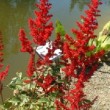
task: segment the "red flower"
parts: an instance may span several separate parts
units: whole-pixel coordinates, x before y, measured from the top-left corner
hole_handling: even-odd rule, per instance
[[[7,75],[9,70],[9,66],[7,66],[5,70],[1,72],[0,73],[0,81],[3,81]]]
[[[35,54],[32,53],[29,60],[27,72],[28,77],[32,77],[32,76],[34,73],[36,69],[35,68]]]
[[[88,81],[96,70],[98,65],[98,60],[103,56],[104,52],[103,50],[97,53],[90,55],[92,56],[87,56],[87,52],[93,51],[96,47],[94,45],[88,46],[90,39],[93,39],[97,37],[98,36],[94,35],[94,30],[97,29],[98,25],[96,17],[99,16],[98,12],[101,12],[97,9],[99,5],[100,4],[102,4],[97,0],[92,0],[91,5],[90,3],[89,8],[86,12],[85,10],[86,16],[87,17],[81,16],[82,20],[83,18],[83,23],[76,22],[79,28],[79,30],[75,29],[72,29],[72,32],[76,35],[76,39],[71,38],[69,35],[66,35],[65,37],[66,39],[63,45],[63,57],[69,60],[65,60],[67,64],[66,63],[64,68],[63,66],[63,70],[66,75],[67,76],[71,78],[72,77],[77,78],[77,82],[75,84],[75,88],[71,88],[67,94],[63,96],[62,97],[68,101],[68,105],[67,105],[70,110],[78,110],[82,109],[80,104],[78,103],[81,102],[84,100],[84,95],[85,97],[83,90],[84,86],[84,82]],[[62,108],[66,107],[63,102],[60,101],[60,104],[57,100],[57,107]]]
[[[3,57],[3,52],[2,51],[4,47],[3,44],[2,39],[2,35],[0,31],[0,70],[3,66],[3,63],[2,65],[3,60],[2,55]],[[0,73],[0,81],[3,81],[7,75],[9,70],[9,66],[7,66],[5,70],[1,72]]]
[[[27,52],[32,53],[33,51],[33,49],[31,45],[32,44],[26,37],[26,33],[25,35],[24,29],[20,29],[19,36],[19,38],[22,44],[21,52]]]
[[[77,22],[77,24],[79,28],[78,30],[72,28],[72,32],[76,35],[76,39],[74,39],[68,35],[65,36],[65,39],[61,40],[60,35],[58,35],[54,42],[52,44],[52,49],[48,48],[48,53],[43,60],[38,60],[38,62],[35,62],[35,55],[32,48],[31,43],[26,37],[24,30],[21,29],[20,34],[20,39],[22,43],[22,48],[21,50],[25,52],[29,52],[31,56],[29,61],[27,73],[27,75],[31,78],[35,70],[37,74],[38,73],[36,78],[34,79],[24,81],[29,84],[31,81],[35,81],[37,85],[38,86],[43,88],[42,92],[48,95],[47,93],[58,91],[60,95],[57,95],[57,98],[55,102],[56,106],[56,110],[62,110],[60,109],[69,110],[79,110],[83,108],[80,108],[85,106],[85,103],[82,105],[79,103],[84,101],[84,97],[85,95],[83,91],[84,86],[84,82],[88,81],[89,79],[97,69],[97,65],[99,58],[103,55],[104,51],[101,51],[90,56],[87,55],[88,52],[93,51],[96,47],[93,45],[89,46],[88,44],[90,40],[95,38],[98,36],[94,35],[94,30],[97,29],[98,25],[96,17],[99,16],[99,12],[98,8],[99,4],[102,4],[97,0],[91,0],[91,4],[89,5],[89,9],[85,11],[87,17],[81,16],[81,19],[83,19],[82,23]],[[51,9],[51,4],[48,3],[48,0],[40,0],[40,4],[37,4],[38,11],[35,11],[36,18],[34,19],[30,18],[29,21],[30,34],[33,38],[34,43],[38,45],[44,45],[51,35],[53,29],[53,25],[49,20],[51,19],[52,15],[48,14],[50,7]],[[62,50],[62,56],[58,63],[64,65],[61,65],[63,71],[62,74],[65,73],[65,75],[61,75],[63,76],[61,78],[59,74],[60,72],[60,68],[58,68],[58,75],[52,76],[53,74],[51,75],[49,70],[45,69],[44,65],[53,67],[52,62],[49,58],[54,55],[54,50],[58,48]],[[71,86],[71,91],[69,86],[71,79],[72,81],[72,77],[77,78],[77,80],[73,88]],[[56,68],[55,72],[57,72],[57,67],[58,65],[56,61]],[[48,73],[46,76],[44,74],[45,70],[47,74]],[[35,64],[37,66],[37,70],[35,66]],[[57,79],[56,81],[54,80]]]
[[[54,78],[49,74],[45,77],[44,82],[44,88],[48,88],[50,85],[54,80]]]
[[[54,78],[49,74],[44,78],[42,86],[47,92],[47,90],[51,85],[54,80]]]
[[[65,110],[72,110],[70,109],[64,105],[64,104],[57,100],[55,102],[56,106],[56,110],[61,110],[63,108]]]
[[[30,18],[29,21],[29,25],[31,33],[30,31],[30,33],[33,38],[35,44],[42,45],[44,45],[51,35],[53,28],[53,23],[51,22],[49,23],[50,18],[51,20],[52,15],[50,14],[48,14],[50,7],[51,9],[51,4],[48,3],[48,0],[40,0],[40,4],[38,4],[36,5],[39,10],[40,11],[35,11],[36,18],[34,20]]]
[[[47,93],[52,92],[56,90],[57,88],[52,85],[52,84],[55,79],[54,77],[49,74],[46,76],[47,77],[41,76],[38,80],[37,78],[36,83],[41,87],[42,87],[46,94]]]

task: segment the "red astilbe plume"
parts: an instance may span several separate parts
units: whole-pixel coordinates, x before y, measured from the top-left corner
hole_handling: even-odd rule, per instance
[[[28,65],[27,73],[28,77],[32,77],[36,69],[35,68],[35,54],[33,52],[30,56],[30,57]]]
[[[33,47],[31,46],[32,44],[32,42],[28,40],[28,38],[26,36],[24,29],[20,29],[19,36],[19,38],[21,42],[22,48],[21,47],[21,52],[28,52],[30,55],[30,57],[27,70],[27,75],[28,77],[32,77],[33,73],[34,75],[35,67],[35,53]]]
[[[41,87],[42,87],[45,93],[52,92],[53,90],[51,89],[56,89],[52,86],[51,86],[53,81],[55,81],[55,77],[51,76],[53,75],[48,74],[48,75],[44,77],[45,76],[41,76],[40,79],[40,81],[36,80],[36,83]]]
[[[2,40],[2,35],[0,31],[0,69],[2,69],[3,65],[2,61],[3,63],[3,52],[2,51],[4,48]],[[7,66],[4,71],[0,72],[0,81],[3,81],[7,75],[9,70],[9,66]]]
[[[64,40],[63,53],[63,59],[68,59],[68,62],[62,70],[65,72],[66,77],[68,77],[71,79],[72,77],[77,78],[75,85],[73,83],[73,89],[72,87],[70,91],[63,96],[63,99],[67,101],[69,103],[66,105],[64,105],[63,102],[58,103],[58,106],[66,110],[66,108],[69,108],[69,110],[80,110],[84,108],[84,106],[86,110],[87,109],[91,107],[91,103],[83,103],[85,95],[83,91],[84,86],[84,82],[87,82],[91,77],[96,70],[97,70],[99,58],[100,58],[104,55],[104,51],[102,50],[89,56],[88,57],[87,53],[92,51],[96,48],[95,47],[93,44],[89,46],[88,44],[90,40],[90,39],[94,39],[97,37],[94,33],[94,30],[97,29],[98,25],[96,17],[100,15],[99,14],[98,6],[102,3],[97,0],[91,0],[91,4],[87,6],[89,7],[89,9],[85,11],[87,17],[81,16],[81,19],[83,19],[83,23],[76,22],[80,30],[72,29],[72,32],[76,35],[76,39],[74,39],[68,35],[65,36],[66,40],[65,42]],[[83,108],[81,108],[82,106]]]
[[[7,66],[4,71],[1,71],[0,74],[0,94],[2,103],[4,103],[2,91],[3,89],[3,85],[2,81],[5,79],[8,74],[9,68],[9,66]],[[4,48],[2,40],[2,35],[0,31],[0,71],[2,69],[3,65],[3,52],[2,51]]]
[[[31,54],[33,51],[33,49],[31,45],[32,44],[28,39],[27,37],[26,39],[26,35],[24,29],[20,29],[19,36],[19,38],[21,42],[22,48],[21,47],[21,52],[29,52]]]
[[[81,38],[83,42],[83,38],[85,42],[83,43],[86,43],[90,40],[88,39],[94,38],[97,36],[95,35],[94,34],[94,30],[97,29],[98,25],[96,17],[101,15],[98,14],[98,12],[101,12],[97,9],[99,4],[100,4],[102,3],[97,0],[91,0],[91,4],[88,5],[89,9],[90,10],[86,10],[85,12],[87,16],[86,17],[82,16],[81,15],[81,19],[83,19],[83,23],[81,23],[77,22],[77,24],[80,29],[81,30],[78,30],[72,29],[73,33],[75,33],[77,38],[77,40],[81,40]]]
[[[4,71],[0,72],[0,81],[3,81],[8,74],[9,68],[9,66],[7,66]]]
[[[50,14],[48,14],[51,7],[51,4],[47,2],[49,1],[47,0],[40,0],[40,3],[38,4],[36,4],[36,6],[38,10],[35,10],[35,17],[36,15],[35,19],[30,18],[29,21],[30,34],[32,37],[32,43],[31,41],[27,39],[24,29],[21,29],[19,33],[19,38],[21,42],[22,47],[21,50],[23,52],[28,52],[30,55],[31,56],[29,61],[27,73],[28,76],[32,76],[33,73],[31,72],[34,72],[35,68],[33,65],[35,63],[36,65],[35,58],[34,59],[35,55],[34,56],[32,55],[35,51],[32,46],[33,45],[37,46],[40,45],[44,45],[51,35],[53,30],[53,23],[48,21],[51,19],[52,15]],[[43,63],[48,62],[49,58],[49,56],[48,56],[43,60],[42,61]],[[43,65],[42,63],[41,65]]]
[[[89,5],[89,9],[85,12],[89,12],[87,13],[87,17],[82,17],[86,19],[84,21],[81,25],[81,23],[78,23],[78,27],[81,29],[77,30],[73,29],[73,31],[76,35],[76,40],[71,38],[69,35],[66,35],[66,40],[68,40],[64,42],[63,50],[64,58],[69,59],[70,61],[67,65],[67,67],[63,70],[69,70],[72,72],[74,70],[70,70],[73,69],[73,68],[75,69],[79,69],[77,68],[83,69],[83,67],[87,67],[87,65],[91,65],[98,61],[98,59],[103,55],[101,54],[97,54],[100,56],[96,56],[96,54],[90,55],[92,56],[87,56],[87,52],[89,52],[95,49],[95,45],[89,46],[88,45],[89,40],[95,38],[96,36],[95,34],[94,36],[94,31],[98,25],[99,24],[94,23],[96,20],[97,13],[99,12],[97,8],[100,3],[100,2],[92,0],[91,4]],[[72,74],[71,72],[71,74],[66,72],[66,74],[70,75]],[[103,51],[99,52],[100,53],[104,52]],[[92,60],[95,58],[97,60]],[[86,26],[84,25],[87,24]],[[94,12],[93,10],[94,8]],[[70,67],[72,66],[72,68]],[[90,61],[92,62],[89,62]]]
[[[50,14],[48,14],[51,7],[51,4],[47,2],[49,1],[47,0],[40,0],[40,4],[38,4],[36,5],[38,9],[39,10],[35,11],[36,18],[34,19],[30,18],[29,21],[30,33],[33,38],[34,43],[38,45],[44,45],[51,35],[53,28],[53,23],[48,21],[51,19],[52,15]]]

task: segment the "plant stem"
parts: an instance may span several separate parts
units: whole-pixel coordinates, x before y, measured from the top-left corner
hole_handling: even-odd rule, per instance
[[[3,89],[3,85],[1,81],[0,82],[0,93],[2,104],[4,103],[2,91]]]
[[[107,35],[103,41],[104,44],[105,41],[105,39],[106,41],[108,37]]]
[[[4,101],[2,91],[1,93],[1,99],[3,105],[4,103]]]

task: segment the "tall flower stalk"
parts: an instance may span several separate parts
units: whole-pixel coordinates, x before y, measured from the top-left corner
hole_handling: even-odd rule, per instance
[[[30,34],[33,38],[34,43],[38,45],[44,45],[51,35],[53,28],[53,23],[51,22],[49,22],[52,16],[51,14],[48,14],[51,7],[51,4],[47,1],[49,0],[40,0],[40,4],[38,4],[36,5],[39,11],[35,11],[36,18],[34,19],[30,18],[29,20]]]
[[[90,40],[94,40],[97,37],[94,32],[98,27],[97,19],[96,17],[100,16],[99,14],[100,10],[98,10],[98,6],[102,3],[98,1],[100,0],[91,0],[91,3],[88,5],[89,9],[85,11],[86,16],[81,16],[81,18],[83,22],[82,23],[78,22],[77,23],[79,29],[72,29],[72,31],[76,38],[72,38],[72,37],[65,33],[64,28],[63,30],[63,34],[61,34],[61,32],[56,26],[57,30],[56,38],[52,43],[52,48],[48,48],[48,52],[46,56],[42,59],[38,58],[36,62],[35,55],[35,51],[32,46],[34,44],[35,46],[44,45],[47,41],[51,41],[49,39],[51,35],[53,30],[53,26],[52,22],[49,22],[52,16],[51,14],[48,14],[51,7],[51,4],[47,1],[49,0],[40,0],[40,4],[35,5],[39,8],[35,12],[36,19],[29,18],[29,22],[30,34],[32,36],[32,40],[30,41],[26,36],[24,29],[21,29],[19,34],[19,38],[21,42],[22,47],[21,50],[23,52],[28,52],[30,55],[30,57],[27,70],[27,75],[30,79],[23,81],[27,84],[31,83],[35,83],[34,93],[36,93],[37,94],[36,99],[38,99],[38,101],[40,96],[54,102],[55,104],[56,110],[74,110],[89,109],[94,102],[96,100],[94,100],[90,103],[86,102],[85,96],[86,96],[84,92],[83,93],[84,86],[85,88],[84,83],[88,81],[96,70],[97,70],[98,64],[99,59],[103,56],[104,52],[104,50],[103,50],[96,52],[95,49],[96,48],[94,44],[93,43],[89,44]],[[61,51],[61,57],[56,61],[50,60],[49,58],[53,56],[56,49],[60,49]],[[45,103],[42,102],[39,109],[44,109],[47,105],[49,108],[49,105]],[[73,79],[76,79],[75,83],[73,83]],[[62,26],[61,23],[60,26]],[[62,29],[62,27],[59,28]]]
[[[7,75],[9,70],[9,66],[7,66],[4,71],[1,71],[0,74],[0,93],[1,99],[3,104],[4,103],[2,91],[3,91],[3,82],[2,84],[3,81]],[[2,40],[2,33],[0,31],[0,71],[2,69],[3,65],[3,52],[2,51],[4,48]]]
[[[48,14],[51,7],[51,4],[47,1],[49,0],[40,0],[40,3],[35,5],[37,6],[36,7],[39,9],[34,11],[35,13],[35,17],[36,15],[35,19],[30,18],[29,21],[30,34],[32,37],[32,41],[28,40],[27,36],[26,38],[26,34],[24,30],[25,29],[21,29],[19,33],[19,38],[21,42],[22,45],[21,52],[28,52],[30,55],[30,60],[32,61],[29,61],[27,73],[27,74],[29,77],[31,73],[31,76],[34,72],[36,67],[35,63],[36,63],[34,59],[35,55],[34,48],[33,50],[32,44],[36,46],[41,45],[45,45],[46,42],[49,41],[49,37],[51,36],[53,28],[53,23],[48,21],[51,19],[52,15],[50,14]]]
[[[94,30],[97,29],[98,25],[96,17],[99,16],[100,16],[99,13],[98,6],[102,3],[97,0],[91,0],[91,3],[92,4],[88,5],[89,9],[85,11],[86,15],[86,18],[85,16],[81,16],[81,19],[83,19],[83,23],[76,22],[79,28],[79,30],[77,29],[72,29],[72,32],[75,34],[76,38],[76,39],[71,38],[69,35],[67,35],[65,36],[66,40],[64,41],[63,50],[64,58],[62,59],[68,59],[68,62],[62,70],[65,72],[66,77],[70,78],[72,81],[72,78],[76,78],[77,80],[76,82],[70,89],[63,97],[63,99],[67,101],[67,105],[58,100],[56,100],[57,109],[59,110],[62,108],[65,110],[77,110],[90,108],[92,103],[88,104],[89,103],[85,103],[85,95],[83,91],[84,86],[84,82],[87,82],[91,77],[96,70],[97,70],[99,58],[100,58],[103,56],[104,52],[104,50],[102,50],[96,53],[88,55],[88,54],[96,48],[94,44],[88,45],[91,39],[95,39],[97,37],[94,33]]]

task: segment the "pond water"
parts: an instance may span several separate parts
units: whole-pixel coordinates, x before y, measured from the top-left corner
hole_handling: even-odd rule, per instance
[[[21,72],[21,71],[25,74],[27,64],[29,56],[25,53],[22,53],[19,51],[21,46],[20,47],[20,42],[18,39],[18,33],[20,28],[23,27],[27,32],[28,34],[28,24],[27,22],[29,17],[34,17],[33,11],[34,11],[36,7],[35,6],[34,4],[38,2],[38,0],[0,0],[0,32],[2,33],[4,46],[5,46],[4,51],[4,65],[10,65],[10,69],[9,74],[7,78],[4,83],[7,84],[12,77],[16,75],[14,74],[17,72]],[[67,33],[68,33],[71,35],[72,35],[71,31],[72,27],[75,27],[76,29],[76,25],[75,21],[80,20],[80,15],[83,14],[84,14],[84,10],[87,9],[87,4],[91,1],[89,0],[50,0],[53,6],[50,12],[54,15],[52,19],[53,23],[57,19],[61,21],[65,28]],[[101,30],[105,23],[110,20],[110,0],[102,0],[103,4],[103,5],[100,6],[101,13],[101,17],[98,18],[99,25],[99,29],[95,32],[97,33]],[[5,97],[8,97],[9,95],[9,90],[5,89],[4,90]],[[52,34],[52,39],[54,36],[54,34]]]

